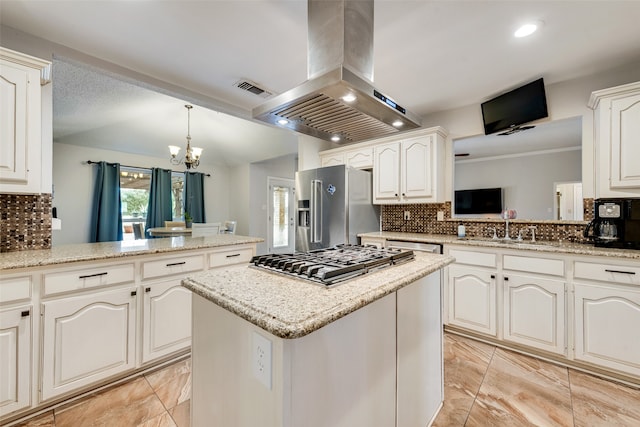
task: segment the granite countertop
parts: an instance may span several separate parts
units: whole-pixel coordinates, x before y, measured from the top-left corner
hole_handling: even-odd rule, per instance
[[[42,266],[47,266],[73,262],[114,259],[131,256],[165,253],[180,251],[213,248],[234,245],[260,243],[263,239],[259,238],[228,234],[221,234],[216,236],[198,237],[177,237],[152,239],[66,245],[56,246],[50,249],[0,253],[0,269],[4,270]]]
[[[407,285],[418,279],[442,268],[454,261],[452,257],[426,253],[416,253],[416,259],[403,264],[382,269],[336,285],[330,288],[273,272],[260,270],[246,265],[231,266],[192,275],[182,281],[182,285],[199,295],[276,336],[289,339],[302,337]]]
[[[452,244],[479,247],[490,247],[504,249],[509,249],[526,250],[540,252],[597,256],[602,256],[623,259],[640,260],[640,250],[626,249],[619,249],[596,247],[590,244],[566,242],[548,241],[541,241],[531,242],[527,240],[519,241],[514,240],[508,241],[493,240],[489,238],[458,238],[452,235],[396,232],[371,232],[359,234],[358,237],[365,237],[392,240],[401,240],[421,243]]]

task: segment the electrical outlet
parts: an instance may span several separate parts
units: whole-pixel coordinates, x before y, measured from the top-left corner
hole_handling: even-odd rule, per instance
[[[410,220],[410,215],[411,217],[410,211],[404,211],[404,220]]]
[[[444,219],[444,211],[438,211],[437,214],[437,221],[443,221]]]
[[[252,332],[251,358],[252,370],[254,377],[270,390],[271,389],[272,373],[272,344],[270,340],[256,332]]]

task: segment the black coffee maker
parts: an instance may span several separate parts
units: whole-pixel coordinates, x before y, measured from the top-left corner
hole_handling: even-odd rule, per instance
[[[593,242],[595,246],[602,247],[622,248],[631,249],[640,249],[640,198],[629,198],[625,199],[619,198],[607,198],[594,200],[594,218],[587,226],[584,231],[584,237],[589,239]]]

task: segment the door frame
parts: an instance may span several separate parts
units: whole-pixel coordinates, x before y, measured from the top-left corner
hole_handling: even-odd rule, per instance
[[[268,176],[267,179],[267,197],[268,201],[267,212],[267,253],[286,253],[294,252],[295,248],[295,180],[293,179]],[[287,247],[280,248],[275,252],[273,246],[273,223],[271,215],[273,208],[272,187],[275,185],[281,185],[291,188],[288,218],[289,216],[289,239]]]

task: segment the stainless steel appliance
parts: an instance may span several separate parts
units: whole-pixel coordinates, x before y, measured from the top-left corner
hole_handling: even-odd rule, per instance
[[[587,226],[584,232],[584,236],[592,240],[595,246],[604,247],[635,249],[640,249],[640,198],[608,198],[594,200],[594,218]]]
[[[386,244],[386,248],[407,249],[415,251],[442,254],[442,245],[435,243],[423,243],[406,241],[392,240],[388,240]]]
[[[295,250],[303,252],[347,243],[358,244],[357,234],[379,230],[379,207],[372,204],[372,176],[370,172],[341,165],[296,172],[296,235]]]
[[[302,279],[326,286],[330,286],[375,270],[399,264],[413,260],[415,256],[412,250],[394,249],[381,249],[371,246],[349,245],[339,245],[329,248],[290,254],[270,254],[254,256],[252,260],[253,267]]]

